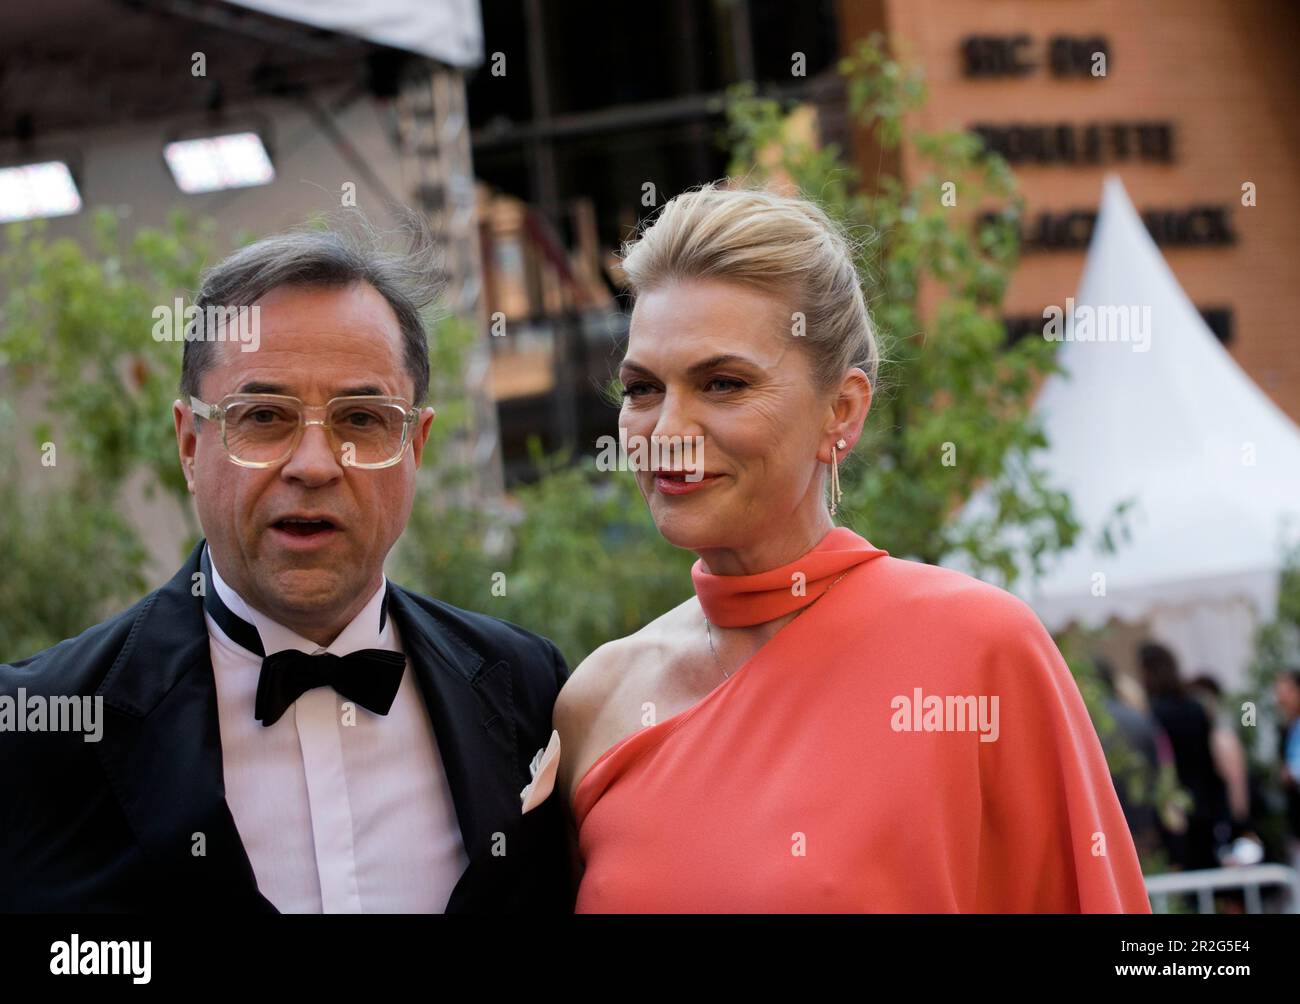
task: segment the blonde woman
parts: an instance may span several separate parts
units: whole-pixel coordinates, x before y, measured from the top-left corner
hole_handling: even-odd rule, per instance
[[[619,423],[629,437],[685,437],[704,446],[698,476],[675,463],[636,473],[657,528],[671,545],[695,551],[694,596],[636,633],[600,647],[574,672],[559,696],[554,717],[563,745],[558,788],[570,809],[581,873],[577,912],[950,912],[1061,911],[1149,912],[1137,858],[1095,734],[1074,681],[1046,629],[1020,599],[960,573],[898,558],[834,522],[826,486],[859,439],[876,384],[878,352],[850,251],[841,233],[812,202],[765,193],[708,186],[674,198],[625,253],[624,267],[636,301],[620,377],[625,392]]]

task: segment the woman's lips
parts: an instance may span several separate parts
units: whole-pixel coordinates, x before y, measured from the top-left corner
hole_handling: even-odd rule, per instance
[[[723,475],[713,473],[705,473],[701,475],[683,472],[672,474],[665,472],[656,472],[654,478],[654,484],[657,491],[665,495],[676,496],[689,494],[702,489],[713,483]]]

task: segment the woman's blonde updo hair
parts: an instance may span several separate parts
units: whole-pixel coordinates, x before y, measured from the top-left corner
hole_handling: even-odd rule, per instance
[[[851,367],[861,367],[875,389],[879,364],[878,348],[849,244],[844,233],[815,202],[761,190],[721,188],[712,183],[672,198],[637,238],[623,245],[622,267],[634,296],[679,280],[715,279],[739,282],[785,298],[794,312],[804,313],[804,333],[798,339],[810,354],[814,378],[822,392],[834,387]]]

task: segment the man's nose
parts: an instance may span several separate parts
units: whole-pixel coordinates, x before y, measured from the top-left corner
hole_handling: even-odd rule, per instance
[[[325,430],[318,425],[309,425],[304,429],[301,439],[293,453],[281,468],[281,476],[313,487],[325,484],[342,476],[342,467]]]

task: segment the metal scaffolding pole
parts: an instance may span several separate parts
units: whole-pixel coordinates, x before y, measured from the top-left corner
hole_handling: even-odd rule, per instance
[[[397,99],[400,145],[405,188],[428,216],[441,249],[446,280],[443,296],[446,308],[472,326],[476,334],[464,358],[463,386],[469,404],[466,428],[450,439],[448,448],[471,473],[469,483],[457,488],[461,505],[493,506],[503,494],[504,480],[495,402],[490,393],[490,353],[485,312],[481,257],[464,78],[459,71],[431,62],[427,71],[404,84]]]

